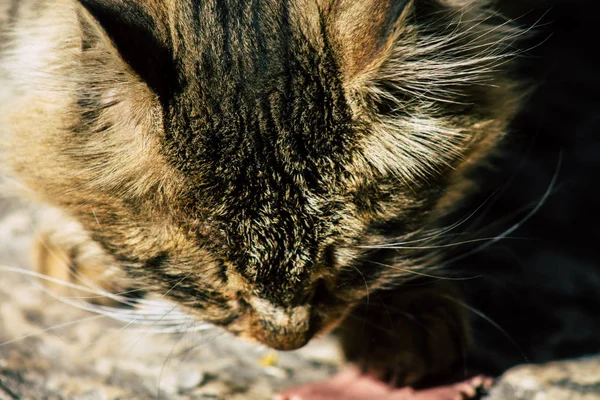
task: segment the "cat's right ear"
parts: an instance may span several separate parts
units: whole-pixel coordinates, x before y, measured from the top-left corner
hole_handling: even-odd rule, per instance
[[[341,49],[341,67],[346,79],[351,80],[364,73],[381,58],[392,43],[396,31],[413,7],[413,0],[335,0],[333,3],[334,31]]]
[[[133,0],[78,0],[82,7],[82,23],[88,34],[94,35],[105,43],[109,50],[115,53],[160,97],[168,95],[174,75],[174,63],[170,44],[165,33],[167,28],[161,25],[165,19],[160,16],[157,8],[152,8],[152,2],[145,1],[141,2]]]

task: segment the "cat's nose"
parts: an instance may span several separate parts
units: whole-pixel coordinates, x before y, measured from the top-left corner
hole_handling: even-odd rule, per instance
[[[265,299],[255,298],[250,301],[254,314],[254,320],[251,329],[251,334],[253,338],[270,347],[279,350],[293,350],[304,346],[312,337],[315,331],[315,327],[311,327],[310,306],[306,305],[288,308],[275,305]]]

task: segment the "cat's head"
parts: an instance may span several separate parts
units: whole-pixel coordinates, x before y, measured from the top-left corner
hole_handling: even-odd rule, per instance
[[[480,1],[438,0],[198,0],[140,1],[81,0],[75,7],[83,39],[65,44],[65,70],[72,71],[70,108],[58,130],[42,141],[39,159],[31,161],[29,182],[50,200],[77,218],[96,241],[143,286],[181,302],[201,318],[276,348],[293,349],[306,343],[313,335],[331,328],[366,292],[401,281],[403,274],[376,261],[393,259],[402,268],[418,267],[408,254],[384,250],[369,254],[364,248],[420,229],[436,214],[460,199],[464,171],[487,154],[501,136],[515,108],[510,82],[503,71],[515,32],[502,20],[485,11]]]

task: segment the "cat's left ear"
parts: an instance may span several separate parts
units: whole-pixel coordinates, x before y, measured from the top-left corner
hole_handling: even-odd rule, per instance
[[[132,0],[78,0],[83,7],[82,12],[84,19],[96,34],[101,37],[108,46],[121,57],[142,80],[146,82],[153,91],[160,96],[166,95],[169,89],[169,83],[174,74],[174,63],[170,46],[165,32],[164,19],[160,17],[158,7],[152,8],[152,2]]]

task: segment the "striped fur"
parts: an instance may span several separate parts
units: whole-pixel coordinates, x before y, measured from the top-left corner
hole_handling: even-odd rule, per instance
[[[432,0],[314,0],[216,1],[0,0],[2,47],[0,59],[0,164],[11,189],[61,211],[66,221],[79,227],[78,240],[61,240],[61,223],[49,236],[68,251],[93,247],[107,268],[119,268],[147,290],[166,294],[201,319],[223,326],[237,334],[284,350],[303,346],[312,336],[332,329],[373,291],[391,290],[415,277],[412,271],[426,273],[432,265],[408,250],[364,250],[406,234],[417,238],[421,229],[451,209],[472,186],[465,175],[495,148],[518,105],[518,94],[506,71],[519,31],[491,11],[486,1]],[[460,337],[468,336],[463,317],[449,305],[418,307],[426,318],[429,312],[453,318]],[[430,370],[407,375],[406,383],[446,370],[454,362],[457,351],[448,351]],[[423,293],[424,304],[430,304],[430,296]],[[420,296],[410,292],[411,302]]]

